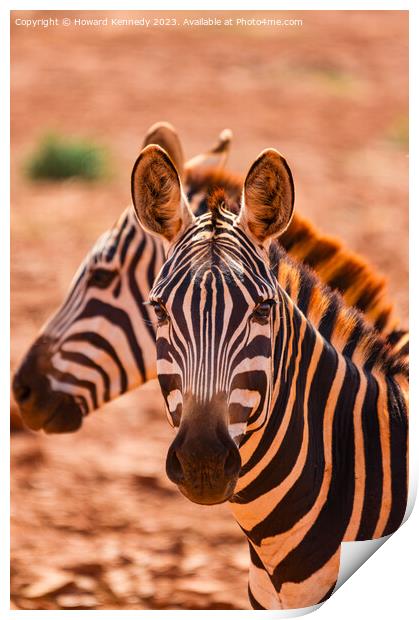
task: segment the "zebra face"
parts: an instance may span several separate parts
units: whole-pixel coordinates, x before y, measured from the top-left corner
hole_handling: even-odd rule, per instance
[[[230,222],[231,217],[221,206],[217,211],[217,222],[210,222],[214,214],[202,216],[178,243],[157,280],[150,294],[150,301],[155,310],[157,321],[157,371],[169,420],[179,431],[168,453],[167,470],[169,476],[189,498],[200,503],[215,503],[226,499],[233,493],[240,465],[237,447],[243,434],[259,427],[266,417],[270,402],[272,367],[272,325],[277,304],[275,285],[266,267],[243,234]],[[203,476],[210,481],[203,486]]]
[[[249,239],[235,224],[235,218],[226,209],[219,194],[220,203],[214,206],[212,213],[201,216],[174,247],[150,293],[150,303],[155,311],[157,323],[157,372],[165,400],[169,421],[175,427],[179,427],[183,416],[184,400],[197,403],[197,407],[216,400],[218,409],[222,402],[230,436],[238,443],[247,426],[249,430],[261,424],[266,414],[269,402],[272,355],[272,323],[277,304],[276,283],[269,270]]]
[[[267,253],[269,239],[285,230],[291,217],[293,205],[292,179],[284,160],[274,151],[264,152],[251,168],[245,181],[243,205],[238,218],[227,210],[223,191],[215,192],[208,200],[210,212],[194,219],[185,199],[175,167],[162,149],[151,146],[143,150],[134,167],[132,182],[133,200],[140,223],[150,231],[161,236],[166,244],[167,258],[150,292],[150,304],[154,307],[157,323],[157,372],[169,420],[179,431],[167,455],[167,474],[185,496],[197,503],[210,504],[226,501],[233,494],[241,466],[239,450],[240,439],[263,425],[269,411],[273,378],[273,348],[280,312],[280,297],[277,282],[269,267]]]
[[[84,415],[130,389],[155,376],[155,331],[150,310],[144,305],[155,276],[163,261],[163,248],[161,242],[146,234],[139,226],[132,209],[128,209],[113,228],[101,236],[76,273],[64,304],[44,327],[36,341],[28,351],[13,380],[13,390],[25,423],[34,430],[42,428],[47,432],[71,432],[80,427]]]

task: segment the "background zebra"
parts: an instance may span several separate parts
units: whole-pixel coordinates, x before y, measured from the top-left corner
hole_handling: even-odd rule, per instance
[[[251,552],[249,595],[254,609],[299,608],[317,604],[331,595],[338,575],[341,541],[377,538],[395,531],[402,522],[407,500],[407,369],[402,358],[364,320],[361,314],[344,306],[339,295],[323,287],[315,276],[269,243],[286,229],[293,213],[294,191],[291,173],[284,159],[272,148],[263,152],[251,167],[244,183],[242,207],[237,217],[227,209],[228,198],[222,190],[209,198],[209,212],[195,219],[184,194],[176,168],[164,150],[151,144],[142,151],[133,168],[132,193],[136,212],[143,226],[164,239],[167,258],[149,294],[157,319],[157,371],[169,419],[179,431],[167,454],[167,473],[189,500],[209,504],[230,500],[233,514],[248,538]]]
[[[78,430],[83,416],[129,390],[156,376],[155,359],[155,327],[149,308],[144,305],[153,282],[163,262],[164,252],[161,241],[145,232],[138,224],[132,209],[128,208],[112,228],[101,236],[77,271],[64,304],[42,329],[16,373],[13,384],[14,394],[26,423],[34,430],[42,428],[48,432],[66,432]],[[296,214],[287,230],[281,235],[280,242],[290,255],[312,267],[324,283],[341,292],[347,304],[356,306],[364,312],[364,318],[388,336],[393,346],[407,348],[404,332],[395,331],[398,323],[387,295],[384,278],[378,276],[364,260],[344,248],[340,242],[320,233],[307,221]],[[229,197],[230,209],[237,212],[243,184],[239,177],[223,170],[230,149],[231,131],[222,132],[215,147],[185,163],[181,145],[175,130],[166,123],[157,123],[147,133],[144,144],[157,143],[166,149],[183,178],[191,208],[198,214],[207,211],[207,195],[217,187],[223,187]]]

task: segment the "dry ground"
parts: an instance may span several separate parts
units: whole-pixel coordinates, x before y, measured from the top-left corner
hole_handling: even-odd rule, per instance
[[[12,369],[49,314],[60,304],[75,269],[96,237],[115,220],[129,200],[129,174],[146,128],[156,120],[169,119],[180,131],[188,157],[209,146],[223,127],[231,127],[235,136],[230,167],[242,173],[262,149],[272,145],[284,152],[294,171],[298,208],[324,230],[342,237],[352,248],[365,254],[388,277],[390,289],[404,325],[407,321],[407,18],[406,12],[292,13],[287,16],[304,18],[304,26],[279,29],[162,29],[158,30],[73,28],[12,29]],[[226,506],[205,508],[188,503],[165,478],[164,459],[172,434],[162,413],[155,386],[150,385],[92,415],[77,434],[59,437],[23,432],[12,436],[12,606],[27,609],[135,609],[248,608],[246,593],[247,547]],[[86,136],[106,145],[112,154],[112,176],[107,181],[90,185],[74,181],[56,184],[31,184],[22,175],[22,165],[28,152],[45,129]]]

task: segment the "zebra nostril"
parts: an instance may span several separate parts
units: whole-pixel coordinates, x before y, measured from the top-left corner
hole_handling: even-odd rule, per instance
[[[13,389],[14,395],[16,400],[19,404],[23,404],[28,401],[31,395],[31,389],[30,387],[26,385],[22,385],[15,382]]]
[[[227,478],[232,478],[238,475],[241,465],[241,461],[239,452],[235,446],[229,450],[226,459],[224,463],[224,473]]]
[[[177,455],[175,450],[171,450],[169,454],[167,459],[166,468],[167,474],[170,480],[176,484],[181,484],[184,480],[184,475],[181,463]]]

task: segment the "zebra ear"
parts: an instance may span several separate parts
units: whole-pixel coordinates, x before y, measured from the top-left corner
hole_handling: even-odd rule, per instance
[[[247,175],[244,185],[241,210],[238,219],[242,226],[256,238],[258,242],[263,243],[285,231],[291,221],[294,205],[294,186],[291,171],[285,159],[274,149],[265,149],[252,165]]]
[[[136,214],[142,226],[150,232],[161,236],[170,242],[188,225],[193,221],[193,216],[183,193],[178,173],[168,154],[159,146],[153,144],[145,147],[140,154],[136,161],[132,172],[131,183],[132,198]]]
[[[230,129],[224,129],[219,135],[216,144],[207,151],[196,156],[189,160],[185,164],[185,169],[187,173],[204,170],[211,168],[223,168],[227,161],[229,155],[233,133]]]
[[[155,144],[163,148],[169,156],[176,168],[180,178],[183,179],[184,169],[184,156],[182,146],[177,131],[170,123],[163,121],[154,124],[149,128],[145,137],[143,145],[143,148],[151,144]]]

